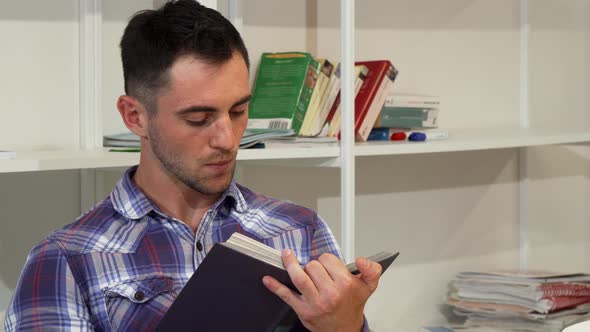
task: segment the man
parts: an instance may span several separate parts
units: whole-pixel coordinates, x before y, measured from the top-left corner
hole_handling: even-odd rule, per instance
[[[232,233],[237,231],[283,251],[284,263],[300,296],[269,276],[260,281],[294,309],[304,326],[313,331],[359,331],[369,329],[363,317],[364,304],[377,286],[381,271],[379,265],[361,258],[356,261],[362,276],[350,275],[339,258],[339,249],[327,225],[311,210],[257,194],[232,181],[239,142],[247,124],[248,104],[251,96],[248,84],[249,64],[247,51],[238,32],[222,15],[191,0],[167,3],[160,10],[139,12],[129,22],[121,42],[126,94],[118,98],[117,107],[126,126],[141,138],[140,164],[128,170],[106,199],[73,223],[51,234],[30,252],[6,317],[6,331],[25,329],[61,330],[142,331],[153,329],[214,244],[227,240]]]

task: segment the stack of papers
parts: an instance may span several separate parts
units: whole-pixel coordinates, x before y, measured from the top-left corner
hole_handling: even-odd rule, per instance
[[[16,157],[16,152],[14,151],[0,150],[0,160],[5,159],[15,159]]]
[[[290,137],[295,136],[296,132],[292,129],[247,129],[244,133],[240,142],[240,148],[246,148],[254,146],[267,140],[282,137]]]
[[[240,142],[240,148],[247,148],[270,139],[295,136],[294,130],[290,129],[246,129]],[[130,132],[127,133],[122,133],[111,135],[105,135],[103,138],[103,146],[108,147],[117,147],[140,148],[140,137]]]
[[[140,148],[140,140],[139,136],[138,136],[133,133],[129,132],[127,133],[122,133],[111,135],[107,135],[103,136],[103,146],[108,147],[129,147]]]
[[[466,318],[464,328],[491,327],[498,331],[559,331],[573,321],[580,319],[581,315],[590,313],[590,275],[581,273],[569,274],[556,273],[543,271],[498,271],[494,272],[461,272],[451,283],[447,303],[452,307],[455,314]]]

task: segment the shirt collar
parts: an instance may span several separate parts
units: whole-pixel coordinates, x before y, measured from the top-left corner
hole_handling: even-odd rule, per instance
[[[127,170],[119,181],[118,181],[110,195],[111,201],[115,210],[124,216],[130,219],[140,219],[152,211],[156,210],[159,211],[156,205],[146,196],[145,196],[132,180],[133,176],[137,170],[137,166],[133,166]],[[247,203],[235,181],[233,179],[229,186],[219,199],[213,206],[212,209],[218,209],[224,202],[228,201],[231,207],[233,207],[237,212],[242,213],[247,210]]]

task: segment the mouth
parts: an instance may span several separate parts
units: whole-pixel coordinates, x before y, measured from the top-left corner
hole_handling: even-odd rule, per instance
[[[231,165],[233,161],[233,159],[229,159],[227,160],[218,161],[211,163],[207,163],[206,166],[214,170],[219,172],[226,171]]]

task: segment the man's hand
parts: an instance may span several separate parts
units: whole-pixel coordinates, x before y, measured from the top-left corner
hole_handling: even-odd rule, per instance
[[[301,296],[270,276],[266,276],[262,279],[266,287],[294,309],[304,326],[311,331],[361,331],[364,320],[364,307],[371,294],[376,290],[381,273],[381,266],[362,257],[355,260],[361,274],[357,275],[351,274],[339,258],[331,254],[323,254],[316,260],[311,261],[302,269],[292,251],[287,248],[282,255],[283,261],[293,283],[301,293]]]

